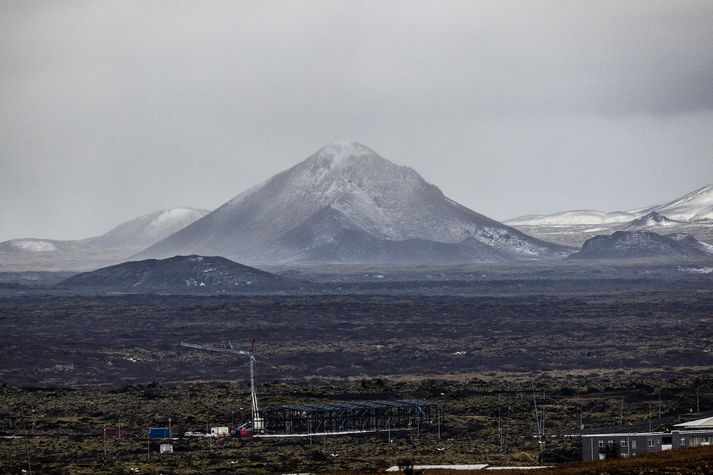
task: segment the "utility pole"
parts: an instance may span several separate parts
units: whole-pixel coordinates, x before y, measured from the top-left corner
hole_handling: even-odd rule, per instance
[[[441,427],[442,407],[439,405],[436,406],[437,416],[437,420],[438,440],[442,439],[441,438]]]
[[[661,391],[659,388],[658,397],[658,417],[660,420],[661,416]]]
[[[620,405],[620,419],[619,424],[620,426],[623,425],[623,410],[624,402],[624,398],[622,395]]]
[[[653,431],[652,430],[651,412],[651,403],[649,400],[649,411],[648,415],[649,425],[649,432]]]
[[[25,441],[26,455],[28,467],[28,472],[30,475],[32,474],[31,455],[27,433],[24,414],[23,417],[23,432]]]
[[[534,380],[532,383],[533,396],[533,400],[535,413],[537,430],[538,434],[538,441],[540,448],[540,463],[543,459],[543,452],[542,429],[539,415],[537,407],[536,396],[534,385]]]
[[[503,450],[502,429],[501,422],[501,409],[499,403],[498,404],[498,432],[500,448],[500,451],[502,454]]]
[[[511,409],[512,395],[510,392],[508,395],[508,408],[506,422],[505,426],[504,447],[504,453],[508,453],[509,447],[509,433],[510,423]]]

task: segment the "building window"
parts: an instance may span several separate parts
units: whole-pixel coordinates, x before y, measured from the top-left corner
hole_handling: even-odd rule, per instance
[[[620,447],[625,448],[629,447],[628,446],[628,441],[624,439],[623,438],[620,442]]]
[[[686,444],[686,441],[685,437],[681,437],[680,440],[680,445],[682,446]]]
[[[605,446],[605,442],[603,440],[599,440],[599,446],[600,448],[604,448]]]
[[[632,440],[631,445],[632,449],[636,449],[637,447],[637,445],[636,440]]]
[[[655,446],[655,442],[654,439],[648,439],[648,447],[653,447]]]
[[[614,441],[613,440],[609,440],[607,444],[610,448],[611,447],[614,445]]]

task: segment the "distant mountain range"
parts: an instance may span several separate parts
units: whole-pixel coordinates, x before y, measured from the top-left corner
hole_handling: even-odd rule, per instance
[[[122,291],[134,293],[169,293],[174,294],[255,292],[278,291],[298,288],[304,284],[297,281],[236,263],[222,257],[193,256],[178,256],[161,260],[132,261],[76,275],[60,283],[60,286],[86,290],[107,291]]]
[[[666,246],[653,235],[635,233],[643,231],[672,235],[690,234],[693,240],[713,242],[713,184],[666,203],[636,210],[607,212],[587,210],[516,218],[503,224],[456,203],[410,168],[396,165],[365,146],[355,142],[339,142],[327,145],[298,164],[243,192],[213,211],[179,208],[156,212],[120,225],[101,236],[73,241],[41,239],[16,239],[0,243],[0,270],[88,270],[128,260],[161,259],[186,255],[219,256],[252,265],[339,264],[456,264],[520,260],[564,258],[586,243],[576,258],[609,246],[621,246],[668,249],[672,255],[694,255],[680,250],[687,243],[667,236]],[[612,235],[608,239],[588,240],[597,235]]]
[[[14,268],[18,270],[80,270],[92,268],[123,260],[183,228],[194,221],[206,215],[210,211],[187,208],[173,208],[148,214],[122,224],[100,236],[77,240],[60,240],[29,238],[11,240],[0,243],[0,268]]]
[[[680,232],[690,234],[702,241],[713,243],[713,185],[708,185],[678,198],[662,204],[626,211],[606,211],[584,210],[566,211],[548,215],[529,215],[507,220],[505,223],[538,238],[567,245],[579,246],[588,239],[596,235],[609,234],[619,231],[648,230],[660,233]]]
[[[568,249],[536,239],[475,212],[449,199],[435,186],[428,183],[411,168],[395,165],[361,144],[346,142],[330,144],[298,164],[237,196],[201,219],[143,251],[137,257],[162,257],[190,253],[222,255],[243,262],[255,264],[326,263],[369,263],[474,262],[557,257],[567,255]]]
[[[708,185],[699,189],[666,203],[629,211],[614,211],[610,212],[591,210],[584,210],[566,211],[548,215],[528,215],[506,220],[505,223],[513,226],[522,225],[532,226],[537,225],[566,225],[599,224],[620,224],[628,222],[653,212],[673,220],[688,222],[707,220],[713,220],[713,185]]]

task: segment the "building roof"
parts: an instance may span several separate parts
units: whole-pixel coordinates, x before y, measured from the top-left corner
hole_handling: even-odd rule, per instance
[[[689,421],[683,423],[675,424],[674,427],[695,428],[702,429],[709,428],[713,428],[713,417],[706,418]]]
[[[595,438],[602,437],[625,437],[648,436],[652,436],[671,435],[670,433],[660,432],[629,432],[627,433],[602,433],[582,434],[581,437],[591,437]]]

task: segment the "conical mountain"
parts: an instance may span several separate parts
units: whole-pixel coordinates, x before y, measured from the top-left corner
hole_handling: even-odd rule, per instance
[[[141,253],[139,257],[166,257],[178,254],[215,254],[250,263],[327,262],[409,262],[408,253],[415,255],[414,262],[422,262],[425,255],[428,262],[477,261],[550,257],[567,253],[565,248],[540,241],[475,212],[449,199],[435,186],[428,183],[411,168],[399,166],[381,157],[372,150],[355,142],[329,144],[297,165],[244,192],[211,213]],[[433,246],[434,241],[445,246]]]

